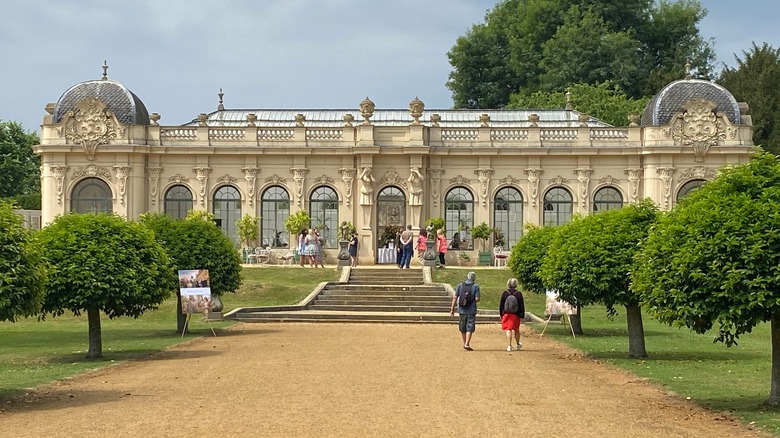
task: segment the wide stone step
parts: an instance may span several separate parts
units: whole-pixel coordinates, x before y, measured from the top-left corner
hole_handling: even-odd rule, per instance
[[[331,284],[326,287],[326,290],[351,291],[369,290],[373,292],[378,291],[390,291],[413,292],[440,292],[447,293],[443,287],[435,285],[366,285],[344,284]]]
[[[449,305],[452,299],[442,296],[367,296],[359,295],[355,296],[351,295],[328,295],[324,296],[320,295],[316,300],[316,303],[348,303],[357,305],[364,304],[372,304],[380,302],[385,303],[413,303],[440,304]]]
[[[362,311],[367,312],[431,312],[435,313],[440,312],[445,313],[449,313],[449,306],[435,305],[437,304],[415,306],[407,304],[391,305],[383,305],[379,303],[364,305],[353,305],[351,304],[337,305],[315,303],[307,306],[307,309],[316,310],[348,312]]]
[[[361,285],[423,285],[422,280],[409,279],[397,278],[390,278],[386,279],[366,279],[354,280],[350,279],[348,284]]]
[[[375,290],[368,288],[361,288],[359,289],[332,289],[334,290],[326,289],[320,292],[320,296],[327,295],[362,296],[360,295],[369,296],[409,296],[413,297],[438,296],[448,297],[449,295],[446,291],[426,290]]]

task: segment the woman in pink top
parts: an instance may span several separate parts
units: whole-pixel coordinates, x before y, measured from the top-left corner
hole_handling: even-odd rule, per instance
[[[419,234],[417,242],[417,247],[418,257],[421,261],[423,258],[423,256],[426,250],[427,232],[426,230],[422,229]]]
[[[437,229],[437,243],[438,241],[437,249],[439,257],[439,263],[440,261],[439,268],[445,268],[445,255],[447,251],[447,245],[448,245],[446,237],[445,237],[442,229]]]

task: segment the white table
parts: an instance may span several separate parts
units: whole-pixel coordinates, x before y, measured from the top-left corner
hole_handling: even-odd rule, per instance
[[[397,264],[396,251],[394,248],[378,248],[378,253],[377,264]]]

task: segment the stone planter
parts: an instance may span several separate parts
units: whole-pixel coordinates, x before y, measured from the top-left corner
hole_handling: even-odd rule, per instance
[[[481,266],[490,266],[491,264],[491,257],[492,253],[488,251],[480,251],[478,254],[478,265]]]
[[[338,262],[338,266],[350,266],[350,256],[348,250],[349,241],[339,241],[339,252],[337,256]]]
[[[435,250],[434,251],[435,240],[429,238],[426,242],[426,249],[423,255],[423,260],[422,262],[423,266],[429,266],[433,267],[436,266],[437,254]]]

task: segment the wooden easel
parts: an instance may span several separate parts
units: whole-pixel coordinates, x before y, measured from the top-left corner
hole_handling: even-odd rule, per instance
[[[188,312],[182,332],[182,339],[187,332],[187,330],[192,314]],[[205,320],[208,324],[210,329],[211,329],[213,336],[216,337],[216,334],[207,316],[205,316]]]
[[[559,314],[561,318],[561,323],[565,319],[569,326],[573,337],[577,338],[576,337],[570,318],[570,316],[566,313],[563,313]],[[554,315],[550,314],[544,323],[543,331],[542,331],[540,336],[543,336],[548,325]]]

